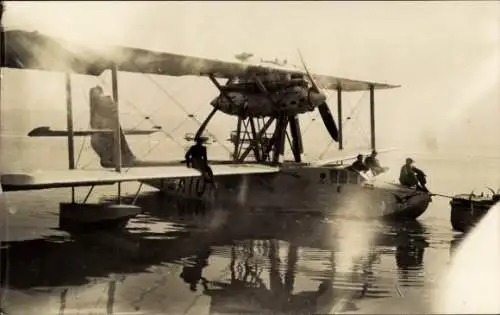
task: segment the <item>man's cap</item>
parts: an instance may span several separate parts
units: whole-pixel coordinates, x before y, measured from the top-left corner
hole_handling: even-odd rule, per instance
[[[415,161],[411,158],[410,157],[406,158],[406,160],[407,164],[409,161],[409,163],[413,163]]]

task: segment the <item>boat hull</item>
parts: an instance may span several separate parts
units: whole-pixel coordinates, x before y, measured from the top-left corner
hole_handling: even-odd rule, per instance
[[[484,216],[495,203],[495,201],[491,198],[465,194],[457,195],[450,201],[451,211],[450,220],[452,227],[455,231],[463,232],[465,233],[475,226]]]
[[[398,185],[390,185],[373,182],[368,184],[358,174],[342,169],[326,167],[288,167],[277,173],[269,174],[235,175],[216,177],[216,189],[200,177],[174,180],[163,184],[159,181],[148,181],[144,183],[159,189],[168,194],[179,198],[194,199],[200,199],[228,207],[234,207],[264,211],[293,212],[319,214],[327,216],[338,215],[355,218],[366,219],[414,220],[425,212],[432,199],[429,194],[411,189]]]

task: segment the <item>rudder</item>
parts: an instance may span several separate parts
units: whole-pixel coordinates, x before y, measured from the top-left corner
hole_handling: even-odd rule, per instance
[[[114,150],[115,144],[115,138],[116,122],[117,108],[112,98],[103,94],[103,89],[99,86],[91,87],[89,96],[90,102],[90,125],[92,129],[105,130],[104,132],[95,133],[91,137],[91,146],[94,151],[100,158],[100,164],[104,167],[112,167],[116,165]],[[131,150],[120,125],[121,151],[122,166],[131,166],[135,163],[136,158]]]

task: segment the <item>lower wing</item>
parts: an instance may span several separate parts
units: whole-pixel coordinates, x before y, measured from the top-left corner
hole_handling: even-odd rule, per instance
[[[334,157],[326,159],[319,160],[311,163],[311,165],[316,166],[323,166],[331,164],[337,164],[340,162],[352,160],[356,159],[357,155],[361,154],[365,156],[371,154],[372,150],[358,150],[360,151],[352,152],[354,151],[346,152],[342,152]],[[397,150],[395,149],[397,148],[389,148],[385,149],[375,150],[379,153],[384,153]]]
[[[167,166],[163,167],[143,167],[131,168],[119,173],[111,170],[100,169],[92,170],[69,170],[39,171],[5,174],[1,174],[0,179],[1,185],[5,191],[24,190],[33,190],[77,186],[108,185],[114,184],[120,182],[126,182],[159,179],[167,179],[193,177],[200,176],[200,172],[194,169],[183,166]],[[214,176],[272,173],[278,172],[279,168],[253,164],[232,164],[228,165],[211,165]]]

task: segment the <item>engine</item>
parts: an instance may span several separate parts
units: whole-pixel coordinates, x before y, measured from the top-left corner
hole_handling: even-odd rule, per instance
[[[291,85],[290,82],[276,82],[265,85],[270,94],[264,93],[260,90],[255,82],[238,83],[226,86],[224,90],[227,97],[221,94],[210,103],[210,104],[226,114],[238,116],[255,117],[265,117],[274,116],[284,113],[288,115],[295,115],[311,111],[323,103],[326,99],[325,95],[314,91],[301,81]]]

